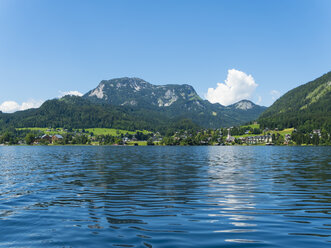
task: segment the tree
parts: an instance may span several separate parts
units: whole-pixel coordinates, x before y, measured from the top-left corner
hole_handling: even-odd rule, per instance
[[[35,142],[35,137],[33,133],[29,133],[25,136],[25,140],[26,144],[30,145],[33,144],[34,140]]]
[[[147,145],[150,146],[150,145],[154,145],[153,139],[151,138],[150,137],[147,141]]]
[[[312,138],[312,144],[314,145],[318,145],[319,143],[319,138],[318,134],[314,134]]]

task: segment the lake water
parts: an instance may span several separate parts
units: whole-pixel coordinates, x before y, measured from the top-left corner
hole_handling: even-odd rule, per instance
[[[242,147],[238,146],[228,147],[91,147],[87,146],[45,147],[0,147],[0,247],[311,247],[318,248],[331,246],[331,147],[266,147],[258,146]]]

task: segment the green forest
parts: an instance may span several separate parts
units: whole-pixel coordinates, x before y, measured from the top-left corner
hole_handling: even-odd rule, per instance
[[[280,98],[262,114],[258,120],[262,128],[276,128],[280,129],[289,128],[295,128],[302,133],[310,133],[315,129],[320,129],[327,133],[331,133],[331,71],[321,77],[306,84],[300,86],[288,92]]]

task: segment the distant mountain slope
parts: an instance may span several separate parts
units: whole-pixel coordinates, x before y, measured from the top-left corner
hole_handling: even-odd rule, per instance
[[[106,127],[129,130],[142,130],[144,129],[153,131],[164,130],[171,128],[176,129],[184,126],[187,128],[198,128],[198,126],[189,120],[177,119],[171,119],[158,112],[151,110],[131,108],[120,106],[114,106],[95,104],[83,98],[75,96],[66,96],[60,99],[47,100],[40,108],[21,111],[11,114],[0,113],[0,127],[54,127],[77,128],[100,127]]]
[[[100,127],[106,127],[119,128],[131,130],[139,129],[156,130],[163,130],[183,126],[211,128],[215,128],[238,125],[254,120],[266,109],[246,100],[241,101],[232,105],[226,107],[219,104],[211,104],[209,101],[201,99],[192,86],[186,84],[180,85],[171,84],[169,85],[154,85],[138,78],[119,78],[106,81],[102,81],[96,88],[88,92],[82,97],[66,96],[60,99],[55,99],[47,101],[38,109],[32,109],[9,114],[0,113],[0,126],[29,127],[72,127],[77,128]]]
[[[237,122],[231,126],[234,126],[252,121],[257,119],[267,108],[267,107],[257,105],[252,102],[248,100],[242,100],[234,104],[227,106],[224,110],[220,111],[225,115],[229,115],[237,120]]]
[[[314,80],[289,91],[280,98],[261,115],[258,121],[262,126],[274,128],[275,127],[281,128],[292,127],[298,128],[304,131],[310,131],[313,129],[318,129],[323,128],[330,131],[331,121],[331,72],[329,72]]]

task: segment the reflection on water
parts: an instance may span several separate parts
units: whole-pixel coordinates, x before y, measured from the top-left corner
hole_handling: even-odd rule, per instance
[[[331,164],[329,147],[78,147],[0,147],[0,246],[19,247],[181,247],[329,247],[331,240],[330,210],[331,206]]]

